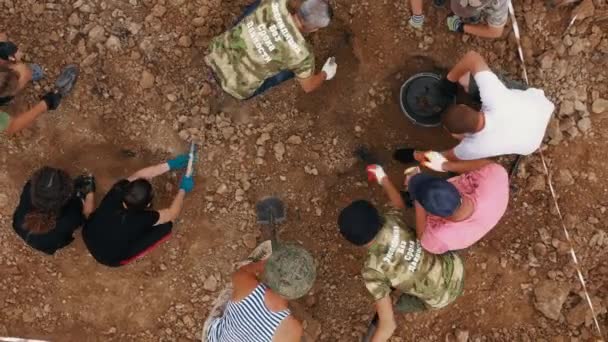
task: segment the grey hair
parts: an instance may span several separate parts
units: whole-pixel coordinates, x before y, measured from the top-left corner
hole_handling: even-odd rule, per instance
[[[327,27],[332,19],[333,13],[331,7],[328,2],[328,0],[304,0],[299,9],[298,14],[302,21],[305,29],[308,31],[312,31],[321,28]]]

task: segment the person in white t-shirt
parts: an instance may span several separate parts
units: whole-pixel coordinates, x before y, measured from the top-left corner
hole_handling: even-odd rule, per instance
[[[481,104],[481,111],[462,104],[451,105],[442,116],[443,127],[460,142],[456,147],[441,153],[449,160],[474,160],[510,154],[529,155],[540,147],[548,124],[555,107],[553,103],[545,97],[543,90],[503,80],[493,73],[479,53],[471,51],[464,56],[441,81],[441,89],[445,96],[455,97],[458,83],[473,97],[479,97]],[[425,161],[424,152],[414,152],[410,149],[397,150],[395,158],[404,162],[413,158],[421,162]]]

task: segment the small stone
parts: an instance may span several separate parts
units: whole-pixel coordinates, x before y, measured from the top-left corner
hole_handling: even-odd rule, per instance
[[[155,78],[153,74],[149,71],[145,69],[142,73],[140,80],[140,86],[144,89],[149,89],[153,87],[155,82]]]
[[[228,188],[226,184],[222,184],[217,188],[216,193],[219,194],[225,194],[227,192]]]
[[[190,315],[186,315],[183,319],[184,324],[189,328],[191,329],[192,328],[195,326],[195,322],[191,316]]]
[[[589,131],[591,128],[591,121],[588,117],[584,117],[577,122],[577,126],[580,131],[584,133]]]
[[[222,136],[227,140],[231,138],[233,136],[235,132],[235,128],[230,126],[228,127],[224,127],[222,130]]]
[[[190,135],[188,131],[186,130],[181,130],[178,134],[178,135],[182,140],[187,141]]]
[[[286,150],[285,151],[285,147],[283,143],[279,142],[280,143],[276,143],[273,148],[275,153],[275,156],[278,161],[282,161]]]
[[[157,5],[153,7],[152,11],[152,15],[156,17],[163,17],[167,10],[166,7],[165,7],[161,5]]]
[[[257,245],[257,239],[255,235],[251,234],[245,234],[243,237],[242,241],[244,246],[250,249],[252,249],[256,247]]]
[[[560,115],[564,115],[567,116],[571,115],[575,113],[574,102],[570,100],[563,100],[560,107]]]
[[[560,128],[560,124],[558,120],[554,118],[550,121],[550,122],[547,129],[547,134],[551,140],[550,139],[550,144],[555,145],[557,145],[563,141],[563,134],[561,129]]]
[[[0,208],[4,208],[8,205],[9,201],[9,200],[8,196],[4,193],[0,193]]]
[[[608,100],[600,98],[598,98],[593,102],[592,107],[592,112],[596,114],[598,114],[603,113],[608,111]]]
[[[577,100],[575,101],[574,102],[574,107],[576,111],[581,112],[586,112],[587,110],[587,106],[581,101]]]
[[[286,142],[289,144],[298,145],[300,145],[302,142],[302,138],[296,135],[293,135],[289,137]]]
[[[196,27],[200,27],[205,25],[205,19],[201,17],[197,17],[192,20],[192,25]]]
[[[105,30],[103,26],[97,25],[90,30],[88,34],[88,43],[91,45],[95,45],[99,43],[103,43],[105,40]]]
[[[457,342],[468,342],[469,338],[469,331],[465,330],[457,330],[455,334]]]
[[[210,292],[214,292],[216,291],[218,286],[218,282],[216,278],[212,275],[211,274],[205,281],[203,285],[203,289]]]
[[[186,47],[190,47],[192,44],[192,39],[188,36],[183,36],[179,38],[178,42],[179,46]]]
[[[542,175],[535,175],[528,178],[528,187],[529,191],[544,191],[545,189],[545,177]]]
[[[547,253],[547,248],[545,244],[541,243],[536,243],[533,248],[534,254],[537,258],[539,258],[544,257]]]
[[[71,26],[76,27],[80,26],[82,22],[77,12],[73,12],[68,19],[68,22]]]
[[[266,141],[270,140],[271,138],[269,133],[262,133],[258,139],[256,140],[256,144],[259,145],[264,145]]]
[[[171,102],[176,102],[177,100],[177,96],[174,94],[167,94],[167,99]]]
[[[557,180],[563,185],[569,186],[574,184],[575,182],[571,172],[569,170],[565,169],[560,169],[558,175]]]
[[[106,40],[105,45],[108,50],[114,51],[118,51],[122,48],[122,44],[119,38],[113,35],[112,35]]]
[[[562,307],[570,291],[570,285],[549,280],[545,280],[538,283],[534,290],[535,300],[534,304],[535,308],[548,318],[557,321],[560,316]]]

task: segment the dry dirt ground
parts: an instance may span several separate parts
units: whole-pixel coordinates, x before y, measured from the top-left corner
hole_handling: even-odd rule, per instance
[[[440,150],[453,144],[441,130],[416,128],[401,115],[396,96],[399,85],[413,72],[429,70],[433,65],[448,66],[469,49],[476,49],[486,56],[492,66],[518,78],[520,70],[512,33],[493,42],[447,33],[444,22],[447,10],[428,7],[426,28],[416,33],[405,25],[409,12],[405,1],[334,1],[336,18],[330,28],[311,36],[320,65],[328,55],[337,56],[338,76],[313,94],[305,94],[291,81],[250,102],[232,115],[210,113],[209,88],[202,73],[202,57],[209,39],[231,25],[247,1],[195,0],[0,0],[2,28],[26,53],[26,60],[42,63],[49,77],[26,91],[10,110],[17,110],[33,103],[65,63],[78,62],[83,71],[75,92],[57,112],[44,114],[31,129],[16,137],[0,139],[0,336],[18,336],[62,341],[192,341],[198,337],[209,306],[233,270],[233,263],[247,256],[259,235],[251,207],[263,195],[280,195],[289,207],[289,220],[280,228],[281,239],[298,241],[314,253],[320,269],[314,292],[297,303],[308,312],[307,329],[320,341],[358,341],[372,316],[372,304],[359,275],[364,254],[341,240],[335,224],[339,209],[355,198],[371,198],[380,205],[387,201],[376,186],[368,184],[351,151],[359,144],[372,145],[385,159],[388,171],[398,180],[401,168],[389,160],[391,148],[401,144]],[[399,316],[399,329],[392,341],[592,341],[594,332],[567,250],[567,246],[537,156],[528,157],[513,182],[516,188],[504,219],[481,243],[461,253],[466,260],[466,293],[444,311]],[[578,22],[566,33],[570,9],[549,10],[541,0],[515,1],[532,84],[544,88],[557,105],[557,118],[551,123],[545,148],[563,210],[605,333],[608,329],[608,227],[604,220],[608,203],[607,107],[608,32],[606,22],[589,18]],[[138,263],[114,270],[98,265],[87,252],[79,235],[72,245],[51,257],[35,252],[18,239],[9,225],[20,190],[32,171],[45,164],[63,167],[75,175],[88,169],[99,178],[99,198],[118,178],[184,150],[190,137],[204,141],[195,190],[189,197],[173,238]],[[180,175],[166,175],[154,181],[159,193],[156,206],[167,205]],[[596,12],[607,10],[604,0],[595,1]]]

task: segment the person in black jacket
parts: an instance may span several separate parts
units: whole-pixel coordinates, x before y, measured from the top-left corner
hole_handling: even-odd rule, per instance
[[[84,223],[84,219],[88,217],[94,208],[94,194],[95,186],[94,179],[90,176],[80,176],[75,183],[66,171],[46,166],[36,171],[24,187],[20,200],[13,217],[13,227],[16,233],[31,247],[52,256],[57,250],[69,245],[74,239],[72,234]]]
[[[178,192],[170,206],[160,210],[155,210],[152,205],[154,194],[150,180],[167,172],[187,168],[189,157],[185,154],[160,164],[148,167],[138,171],[127,179],[119,180],[105,196],[99,206],[87,221],[83,229],[83,239],[91,255],[101,264],[111,267],[119,267],[127,264],[143,256],[170,237],[173,226],[173,222],[181,212],[186,194],[193,190],[194,184],[192,176],[183,175]]]

